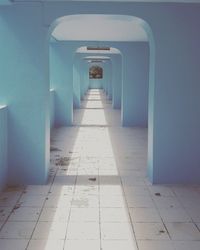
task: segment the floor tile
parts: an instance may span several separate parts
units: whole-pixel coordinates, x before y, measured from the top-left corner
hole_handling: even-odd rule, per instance
[[[60,240],[64,240],[66,235],[67,225],[67,223],[65,222],[50,221],[46,222],[40,222],[42,221],[38,222],[35,229],[33,234],[32,239],[43,239]]]
[[[122,176],[122,184],[126,187],[134,186],[139,185],[144,185],[144,178],[139,177],[135,176]]]
[[[50,191],[48,192],[52,195],[58,196],[67,195],[71,196],[73,194],[74,190],[74,185],[66,185],[68,186],[62,185],[52,185]]]
[[[18,203],[20,206],[33,207],[42,207],[46,199],[46,196],[40,195],[34,195],[24,194],[21,198]]]
[[[65,207],[58,208],[50,207],[44,207],[40,215],[39,220],[40,221],[52,221],[63,222],[68,221],[70,212],[70,209]]]
[[[198,222],[200,223],[200,207],[194,207],[196,206],[189,208],[185,208],[186,211],[188,215],[192,218],[193,222],[199,223]]]
[[[5,221],[11,213],[12,211],[12,207],[0,207],[0,221]]]
[[[74,240],[100,240],[100,234],[99,227],[99,223],[95,222],[70,222],[68,226],[67,237],[67,239]]]
[[[74,185],[76,181],[76,176],[56,176],[54,180],[54,181],[55,186],[57,184],[62,185],[60,184],[65,185]]]
[[[75,208],[95,208],[99,207],[99,198],[97,196],[91,195],[76,195],[78,196],[74,196],[72,202],[72,207]]]
[[[14,192],[15,193],[11,192],[3,192],[2,194],[1,192],[0,199],[0,207],[12,207],[16,204],[19,199],[20,195],[20,193],[16,192],[18,193]]]
[[[105,250],[138,250],[136,243],[134,240],[103,240],[102,243],[102,248],[100,249]]]
[[[88,221],[95,222],[99,222],[99,208],[73,208],[71,209],[70,218],[70,222],[81,222],[85,221],[86,223],[86,221],[90,222]]]
[[[122,185],[101,185],[100,188],[100,196],[107,196],[109,194],[111,196],[122,196],[124,195],[123,190],[121,186]]]
[[[101,223],[101,235],[103,240],[132,240],[134,237],[132,230],[131,224],[129,223],[115,223],[109,222],[111,223],[103,223],[105,222]]]
[[[125,187],[124,192],[125,190],[125,194],[128,199],[128,197],[137,196],[150,196],[150,193],[147,187],[143,186],[133,186],[129,187]]]
[[[191,222],[191,218],[190,217],[187,213],[183,208],[162,208],[164,209],[159,209],[159,212],[161,217],[164,222]]]
[[[181,203],[183,207],[188,208],[193,208],[195,207],[200,209],[200,199],[196,197],[192,196],[178,196],[178,199],[180,203]]]
[[[134,196],[130,197],[128,200],[127,198],[128,205],[129,207],[142,208],[142,207],[145,208],[155,208],[155,204],[152,199],[151,197],[145,196]]]
[[[90,185],[88,186],[93,185],[99,186],[98,185],[99,181],[99,177],[96,175],[83,175],[85,176],[78,174],[77,178],[76,183],[77,186],[82,185],[84,185],[86,189],[87,185]]]
[[[99,194],[99,190],[98,185],[91,185],[91,182],[90,185],[76,185],[74,194],[75,196],[84,195],[97,195]],[[97,178],[95,177],[90,177],[93,178]]]
[[[108,185],[109,183],[109,179],[108,177],[111,176],[117,176],[118,174],[118,172],[116,168],[112,169],[104,169],[100,168],[99,171],[99,176],[103,177],[107,177],[108,178],[101,178],[100,184],[103,185]],[[116,182],[113,182],[112,180],[112,184],[120,184],[118,179]]]
[[[161,222],[161,218],[157,210],[158,209],[152,208],[130,208],[131,220],[134,222]]]
[[[25,192],[31,195],[47,195],[49,191],[50,187],[49,185],[30,185],[25,188]]]
[[[39,207],[20,207],[18,208],[13,210],[13,211],[10,216],[8,221],[37,221],[39,217],[41,210],[41,208]]]
[[[28,246],[27,250],[56,250],[54,249],[59,250],[63,250],[64,244],[64,240],[52,240],[46,239],[44,240],[31,240]]]
[[[80,176],[97,176],[99,174],[99,170],[97,169],[93,169],[87,168],[89,169],[78,169],[78,171],[77,175]],[[90,185],[90,182],[89,183]]]
[[[166,229],[162,223],[133,223],[133,225],[137,241],[138,240],[168,240],[169,238],[169,236]]]
[[[106,177],[104,173],[104,176],[100,171],[100,185],[116,185],[121,186],[121,181],[119,175],[118,177],[118,172],[115,170],[117,169],[115,169],[112,175],[107,175]]]
[[[0,238],[15,239],[26,239],[30,238],[31,235],[33,231],[36,224],[36,222],[7,222],[3,227],[1,231],[0,232]]]
[[[100,211],[100,216],[101,222],[129,222],[130,220],[129,215],[127,209],[128,208],[101,208]]]
[[[173,241],[172,243],[174,247],[175,250],[199,250],[200,248],[200,241]]]
[[[64,195],[60,196],[62,195],[52,195],[52,194],[48,196],[45,201],[44,206],[45,207],[50,207],[59,208],[61,207],[70,208],[72,201],[72,196]]]
[[[2,228],[5,223],[5,221],[0,221],[0,228]]]
[[[163,208],[178,208],[182,207],[181,203],[179,201],[176,197],[163,197],[156,196],[152,197],[156,205],[156,206],[158,209]]]
[[[100,245],[100,240],[68,240],[65,242],[65,246],[64,250],[78,250],[82,249],[93,250],[101,250]]]
[[[113,207],[111,208],[119,207],[123,208],[127,206],[126,205],[125,200],[123,196],[113,196],[107,195],[105,196],[100,196],[100,207],[108,208],[111,207],[109,208]]]
[[[138,240],[137,243],[138,241],[139,250],[174,250],[174,248],[172,243],[169,239],[168,241],[162,240]]]
[[[154,185],[150,185],[152,186],[148,186],[150,192],[152,196],[158,196],[167,197],[165,196],[170,197],[174,197],[175,195],[175,194],[170,186]]]
[[[172,223],[167,223],[165,224],[169,233],[169,234],[173,241],[174,240],[200,240],[200,232],[197,228],[193,223],[179,223],[174,222]]]
[[[20,239],[0,239],[0,249],[5,250],[13,250],[11,249],[18,250],[26,250],[26,248],[28,244],[28,240]]]
[[[195,223],[198,229],[200,230],[200,223]]]
[[[177,195],[175,196],[184,197],[193,197],[198,199],[199,197],[200,199],[200,193],[198,193],[198,190],[190,186],[174,186],[173,188],[172,186],[173,192]]]

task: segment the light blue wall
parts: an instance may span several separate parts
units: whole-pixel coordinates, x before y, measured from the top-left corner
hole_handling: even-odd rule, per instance
[[[103,66],[104,74],[103,88],[106,94],[108,93],[108,89],[109,83],[112,87],[111,83],[112,85],[111,81],[112,83],[112,74],[113,76],[112,65],[111,58],[108,60],[106,60]],[[112,55],[111,56],[112,58]]]
[[[160,19],[165,28],[161,35],[162,25],[155,25],[156,54],[155,71],[154,115],[154,126],[153,155],[153,173],[152,178],[155,183],[200,183],[200,127],[200,107],[199,103],[200,97],[200,73],[199,69],[200,61],[200,52],[199,48],[200,40],[199,26],[200,18],[200,5],[177,5],[171,9],[171,14],[168,20],[166,12]],[[170,8],[167,9],[167,13],[170,9]]]
[[[107,95],[108,97],[109,95],[112,96],[112,80],[113,76],[114,72],[113,74],[112,61],[110,57],[110,61],[107,61],[106,64],[107,66],[104,71],[105,71],[105,75],[108,77],[105,79],[105,84],[104,86],[105,92]]]
[[[62,126],[67,126],[72,125],[73,119],[73,54],[74,50],[72,42],[67,44],[67,45],[63,42],[55,43],[50,43],[50,85],[55,91],[55,127]]]
[[[112,107],[115,109],[120,109],[121,107],[122,88],[122,55],[120,54],[113,54],[112,59],[112,72],[111,76],[112,86]]]
[[[41,184],[46,181],[49,167],[49,131],[50,127],[49,110],[49,98],[48,75],[47,58],[46,41],[47,37],[46,33],[47,29],[41,24],[42,9],[39,3],[19,3],[12,6],[5,6],[0,9],[0,29],[1,33],[0,46],[0,66],[1,70],[0,79],[0,103],[8,105],[8,183],[12,185],[19,184]]]
[[[7,136],[8,132],[7,123],[7,107],[5,106],[0,106],[0,191],[5,187],[7,180],[7,159]]]
[[[90,79],[89,82],[89,88],[92,89],[96,89],[94,88],[98,89],[102,89],[103,85],[103,79]]]
[[[88,63],[84,62],[86,63],[82,62],[82,65],[81,70],[82,68],[81,75],[81,98],[83,101],[84,96],[89,88],[89,76],[88,71],[89,73],[89,67]]]
[[[124,70],[123,79],[123,95],[122,122],[123,126],[133,126],[148,127],[148,109],[149,75],[149,47],[148,43],[142,42],[135,42],[133,43],[127,43],[126,46],[127,47],[123,46],[122,50],[125,56],[123,58],[123,66]]]
[[[76,57],[74,61],[73,70],[73,102],[74,108],[80,108],[81,94],[81,80],[80,67],[80,63],[81,63],[79,58]]]
[[[56,90],[52,89],[50,91],[50,126],[52,130],[54,128],[55,118],[55,91]]]
[[[11,3],[11,1],[9,0],[1,0],[0,3],[0,7],[2,5],[3,6],[12,4]]]

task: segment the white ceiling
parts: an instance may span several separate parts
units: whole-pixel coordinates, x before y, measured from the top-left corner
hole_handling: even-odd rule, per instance
[[[73,40],[78,41],[82,40],[93,41],[147,41],[148,39],[145,31],[142,27],[142,21],[135,17],[120,15],[99,15],[93,14],[87,15],[83,14],[81,15],[73,15],[64,17],[60,19],[58,24],[54,30],[52,35],[55,39],[60,41]]]
[[[102,59],[107,60],[111,59],[109,58],[111,57],[101,56],[94,55],[96,56],[88,56],[83,58],[83,60],[95,60],[93,59],[100,60],[104,60]]]

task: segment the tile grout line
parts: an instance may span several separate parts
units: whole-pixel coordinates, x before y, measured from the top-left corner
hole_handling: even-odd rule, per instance
[[[100,240],[100,250],[104,249],[102,247],[102,239],[103,241],[102,237],[101,226],[102,228],[101,223],[101,208],[100,204],[101,206],[100,201],[100,179],[99,170],[99,166],[98,167],[98,192],[99,206],[99,226]],[[99,162],[98,164],[99,165]]]
[[[19,204],[19,202],[25,191],[26,186],[25,188],[24,186],[22,191],[20,191],[21,193],[19,196],[19,197],[16,202],[13,206],[9,214],[6,219],[3,223],[1,227],[0,228],[0,233],[1,231],[6,223],[7,223],[10,217],[13,213],[15,211],[15,207]]]
[[[50,185],[49,184],[49,189],[47,193],[46,197],[44,201],[40,212],[34,228],[30,237],[28,241],[28,243],[25,249],[26,250],[27,250],[30,244],[30,242],[32,239],[32,237],[38,224],[39,220],[44,208],[45,204],[46,201],[52,186],[55,178],[56,177],[56,173],[58,172],[59,167],[57,167]]]
[[[118,165],[115,159],[115,164],[118,176],[120,180],[120,187],[123,193],[123,199],[125,202],[126,212],[128,213],[129,221],[128,223],[130,223],[132,230],[132,234],[133,232],[134,239],[131,240],[134,240],[135,238],[135,242],[138,250],[139,250],[139,248],[135,233],[135,232],[132,221],[131,222],[131,217],[129,209],[128,204],[125,193],[124,189],[121,175],[119,170]]]
[[[74,198],[76,187],[78,175],[78,171],[80,164],[80,157],[77,158],[79,158],[78,169],[76,171],[76,176],[74,184],[73,194],[72,195],[72,199],[69,211],[68,219],[67,224],[65,237],[64,239],[63,250],[65,249],[67,240],[68,230],[69,225],[70,221],[71,214],[72,208],[72,203],[74,200]]]
[[[101,217],[100,202],[100,179],[99,170],[99,166],[98,167],[98,202],[99,208],[98,206],[99,214],[99,221],[98,225],[99,223],[99,228],[100,242],[99,242],[100,244],[99,249],[102,250],[102,240],[101,225]],[[97,125],[96,127],[102,127],[101,125]],[[94,108],[89,109],[91,110],[93,109],[94,111]],[[84,99],[83,101],[84,101],[88,99]],[[103,110],[105,109],[103,108],[102,108]],[[80,127],[82,127],[81,124]],[[90,125],[89,127],[91,127]],[[98,164],[99,165],[99,162]]]
[[[199,232],[200,232],[200,229],[197,225],[198,222],[195,222],[188,212],[187,210],[179,198],[179,197],[173,189],[172,188],[172,192],[176,195],[175,196],[180,203],[182,207],[182,208],[190,218],[191,220],[192,221],[187,223],[193,223]]]

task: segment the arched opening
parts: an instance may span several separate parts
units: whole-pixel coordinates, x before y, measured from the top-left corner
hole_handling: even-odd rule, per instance
[[[132,41],[136,42],[140,41],[144,41],[149,43],[149,51],[150,55],[149,64],[149,83],[148,90],[149,92],[148,109],[148,163],[149,175],[152,181],[153,169],[152,160],[153,152],[153,131],[154,91],[154,41],[152,32],[150,26],[143,20],[137,17],[128,16],[122,15],[92,15],[94,14],[86,15],[77,15],[65,16],[57,19],[51,26],[50,30],[51,38],[61,42],[68,40],[79,41],[88,41],[84,43],[93,50],[99,47],[109,47],[111,46],[106,46],[104,42],[107,41],[111,43],[112,40],[117,41]],[[112,25],[117,22],[123,29],[123,33],[118,38],[119,32],[114,29],[114,39],[110,37],[109,27],[117,27]],[[97,26],[104,24],[105,29],[100,32],[99,31],[94,34],[93,30],[93,26],[90,25],[95,22]],[[126,123],[125,112],[122,116],[122,122],[125,126],[129,123]],[[87,31],[81,32],[77,32],[77,30],[83,30],[83,25],[87,27]],[[124,97],[122,97],[122,105],[126,106],[130,105],[127,103],[123,104]],[[128,26],[123,26],[124,23],[128,23]],[[104,45],[99,46],[100,41]],[[67,36],[70,34],[71,38]],[[130,65],[125,65],[128,66],[130,69]],[[125,75],[124,71],[122,75]],[[122,109],[126,108],[122,106]],[[129,116],[128,112],[126,116]],[[70,24],[75,24],[75,26]],[[67,26],[69,30],[66,29]],[[123,87],[123,92],[125,92]],[[127,32],[128,28],[129,32]],[[130,32],[131,30],[134,32]]]
[[[73,67],[73,96],[74,108],[79,108],[80,106],[80,102],[83,98],[89,88],[90,84],[92,84],[92,80],[93,82],[93,87],[100,87],[106,90],[108,83],[110,83],[110,80],[108,80],[111,74],[110,59],[107,54],[100,54],[102,55],[95,54],[95,50],[89,53],[86,47],[81,47],[76,50],[74,58]],[[99,66],[102,67],[103,72],[104,70],[104,75],[102,75],[102,78],[95,79],[90,79],[89,72],[90,67],[94,64],[99,64]],[[111,93],[111,85],[109,89]]]
[[[122,94],[122,70],[123,72],[122,65],[122,54],[119,49],[114,48],[109,46],[109,50],[107,49],[100,50],[99,46],[98,49],[93,47],[93,50],[89,49],[85,46],[86,47],[81,47],[76,51],[75,62],[80,61],[79,57],[85,61],[89,65],[93,62],[97,61],[102,64],[103,67],[105,71],[105,79],[102,80],[103,89],[104,89],[108,97],[112,102],[112,107],[115,109],[119,109],[121,108]],[[87,66],[85,70],[88,70]],[[88,72],[86,75],[88,76]]]

